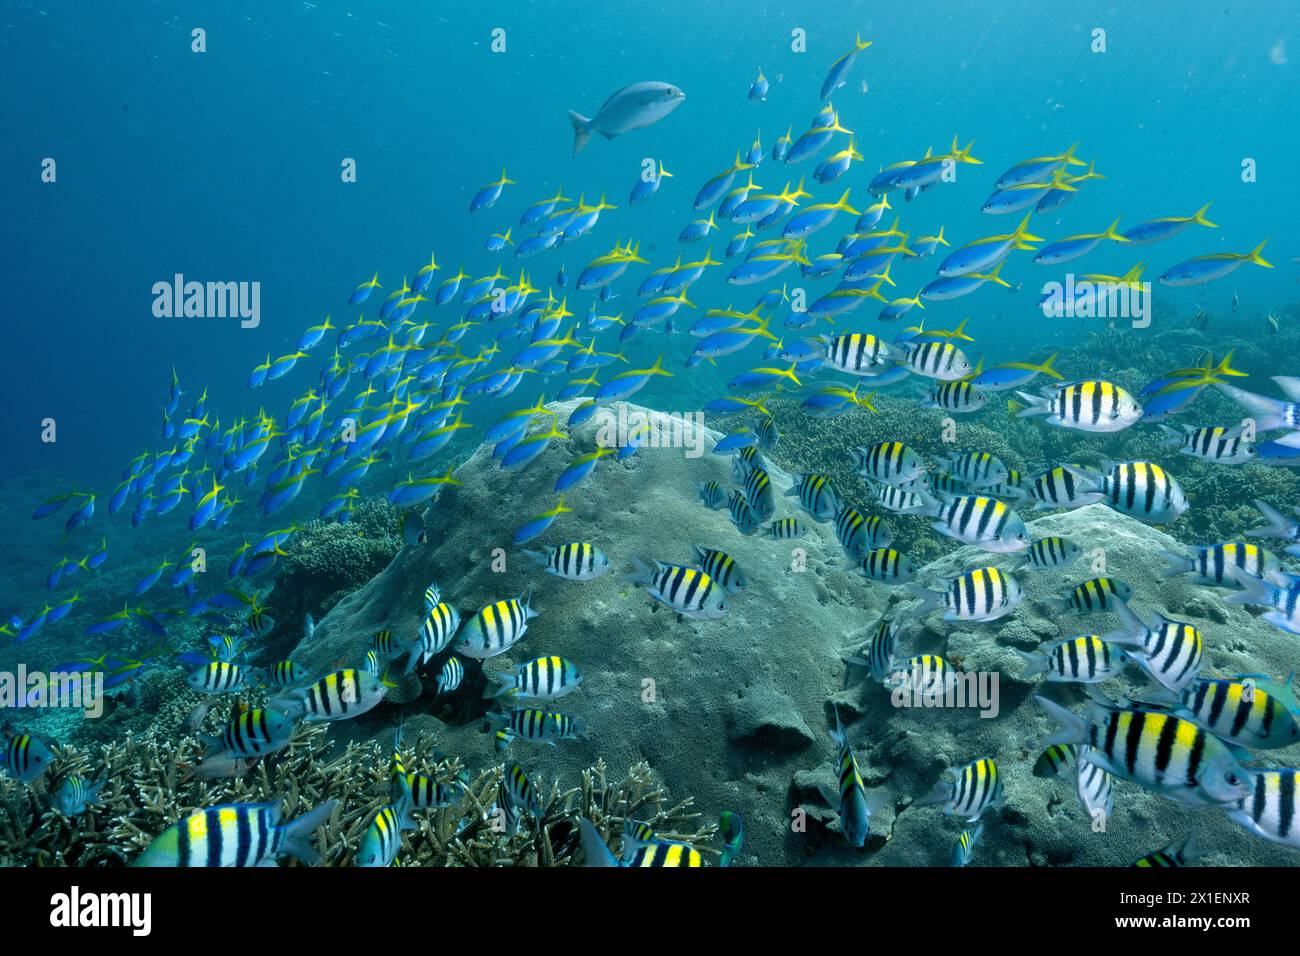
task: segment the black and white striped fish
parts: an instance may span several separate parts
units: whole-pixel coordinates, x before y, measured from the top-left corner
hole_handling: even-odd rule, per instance
[[[985,494],[995,497],[1010,499],[1014,501],[1020,501],[1026,499],[1029,493],[1025,485],[1025,475],[1016,469],[1009,469],[1007,478],[1003,482],[984,489]]]
[[[584,721],[563,713],[546,711],[530,708],[522,708],[503,712],[492,712],[488,714],[489,726],[505,735],[508,742],[519,737],[527,741],[553,744],[559,740],[572,740],[584,735],[586,729]]]
[[[438,809],[450,806],[463,795],[468,778],[468,773],[462,771],[458,778],[448,783],[439,782],[435,778],[416,772],[406,772],[405,782],[410,794],[410,803],[413,810]]]
[[[1119,676],[1124,670],[1126,656],[1122,648],[1109,643],[1097,635],[1084,635],[1065,640],[1040,649],[1037,653],[1017,652],[1028,664],[1020,677],[1026,679],[1041,674],[1050,682],[1095,683]]]
[[[947,769],[930,794],[917,800],[912,804],[913,808],[934,805],[940,805],[946,814],[956,816],[971,822],[976,821],[984,811],[1001,803],[1004,794],[1002,777],[994,759],[986,757],[975,760],[963,767]]]
[[[1056,508],[1075,508],[1103,500],[1100,477],[1074,465],[1057,465],[1042,472],[1031,481],[1027,491],[1029,498],[1033,500],[1037,510]]]
[[[17,733],[6,736],[4,748],[0,752],[0,763],[10,775],[24,783],[31,783],[51,768],[54,760],[54,753],[44,742],[26,733]]]
[[[1073,744],[1053,744],[1045,749],[1036,760],[1032,768],[1032,773],[1035,777],[1046,778],[1058,776],[1076,758],[1078,746]]]
[[[761,523],[759,518],[743,492],[738,490],[733,490],[728,500],[728,512],[733,524],[741,534],[748,536],[757,532]]]
[[[1255,443],[1246,439],[1244,429],[1239,426],[1235,428],[1181,426],[1181,432],[1161,423],[1160,427],[1166,436],[1162,443],[1168,446],[1178,447],[1181,453],[1205,461],[1221,464],[1241,464],[1256,458]]]
[[[1140,461],[1109,464],[1100,486],[1104,501],[1112,508],[1146,523],[1163,524],[1176,520],[1188,507],[1189,503],[1180,485],[1171,473],[1156,464]]]
[[[937,694],[947,694],[952,688],[956,679],[956,675],[951,665],[939,655],[923,654],[895,663],[894,668],[882,683],[886,688],[893,689],[904,688],[910,692],[922,695]]]
[[[1190,623],[1175,621],[1153,611],[1150,626],[1144,626],[1126,603],[1116,603],[1114,610],[1121,622],[1121,629],[1105,636],[1107,641],[1125,648],[1129,656],[1136,662],[1156,681],[1169,690],[1180,692],[1197,677],[1202,661],[1204,650],[1202,637],[1196,627]]]
[[[1043,696],[1035,698],[1060,727],[1043,744],[1075,744],[1089,746],[1088,760],[1117,777],[1132,781],[1185,805],[1229,807],[1251,793],[1251,780],[1225,744],[1193,723],[1170,713],[1119,706],[1094,693],[1086,717],[1076,715]]]
[[[436,680],[437,693],[449,693],[457,689],[463,680],[465,673],[464,664],[453,654],[445,662]]]
[[[1023,556],[1023,564],[1039,570],[1063,567],[1075,561],[1083,550],[1072,542],[1060,536],[1048,536],[1032,542]]]
[[[524,554],[538,566],[544,567],[548,573],[568,580],[585,582],[598,578],[610,568],[609,558],[598,548],[588,542],[572,542],[548,548],[545,552],[524,550]]]
[[[941,468],[961,480],[971,489],[980,489],[999,484],[1007,478],[1009,472],[1006,466],[996,457],[986,452],[964,452],[951,454],[949,458],[940,463]]]
[[[1205,852],[1196,844],[1193,833],[1180,843],[1176,841],[1159,850],[1141,857],[1131,865],[1138,868],[1170,868],[1187,866],[1204,856]]]
[[[231,720],[218,736],[201,738],[207,746],[203,760],[224,756],[233,757],[259,757],[278,752],[288,745],[297,722],[294,717],[284,712],[261,708],[256,708],[233,714]]]
[[[1128,600],[1132,593],[1132,588],[1124,582],[1112,577],[1098,577],[1086,581],[1074,587],[1066,596],[1055,599],[1052,603],[1056,611],[1063,611],[1069,608],[1085,613],[1110,610]]]
[[[651,596],[685,617],[701,620],[720,619],[726,612],[725,589],[704,572],[695,568],[656,561],[653,570],[636,557],[634,570],[628,577],[629,582],[644,586]]]
[[[159,834],[133,862],[133,866],[156,867],[248,867],[264,865],[286,854],[310,864],[320,863],[321,857],[310,843],[316,831],[328,821],[340,801],[332,799],[290,822],[281,822],[281,802],[227,804],[196,811],[172,825]]]
[[[872,548],[890,545],[893,539],[892,531],[883,518],[875,515],[867,517],[848,505],[842,505],[835,514],[834,525],[837,539],[851,560],[859,560]]]
[[[897,514],[932,514],[938,503],[936,499],[923,489],[910,490],[890,484],[868,481],[868,486],[872,491],[878,504],[882,507]]]
[[[866,643],[854,655],[846,655],[842,659],[846,664],[856,667],[867,667],[873,680],[883,681],[897,670],[896,654],[899,637],[889,618],[882,618],[870,631],[870,635]]]
[[[482,608],[462,626],[453,645],[457,653],[476,659],[487,659],[506,652],[522,639],[527,630],[528,622],[539,613],[530,607],[531,594],[519,598],[498,600]]]
[[[726,507],[727,502],[727,491],[718,481],[711,481],[699,483],[697,487],[700,499],[709,509],[716,510]]]
[[[377,676],[359,670],[349,668],[336,671],[301,689],[270,700],[268,706],[294,715],[299,713],[306,722],[330,721],[355,717],[370,710],[382,700],[388,688]]]
[[[1200,548],[1194,548],[1191,556],[1165,551],[1161,554],[1169,566],[1161,572],[1165,578],[1184,573],[1192,573],[1194,581],[1201,584],[1235,588],[1239,585],[1230,573],[1232,568],[1254,577],[1263,578],[1273,575],[1280,567],[1278,559],[1260,546],[1247,542],[1227,542]]]
[[[744,479],[743,490],[747,501],[761,522],[771,517],[775,511],[774,493],[770,477],[767,471],[762,468],[754,467],[749,472]]]
[[[945,472],[937,472],[927,475],[924,480],[926,489],[932,494],[940,496],[951,496],[964,493],[969,490],[965,482],[953,475]]]
[[[988,393],[972,385],[968,380],[945,381],[932,388],[929,394],[929,406],[956,414],[972,413],[980,410],[987,405],[989,398]]]
[[[901,442],[887,441],[868,446],[852,448],[855,469],[861,476],[892,486],[907,485],[922,478],[925,473],[924,463],[918,454]]]
[[[1287,846],[1300,848],[1300,770],[1288,769],[1248,770],[1250,792],[1237,801],[1234,809],[1229,810],[1228,817],[1248,830],[1265,839]]]
[[[1076,766],[1076,792],[1082,807],[1092,820],[1100,820],[1104,825],[1109,819],[1113,809],[1113,783],[1111,775],[1106,770],[1087,759],[1091,749],[1082,745],[1078,751]]]
[[[808,529],[797,519],[790,516],[773,521],[766,529],[768,536],[780,540],[804,537]]]
[[[931,513],[936,519],[932,524],[933,529],[956,540],[996,553],[1011,553],[1023,550],[1029,546],[1028,535],[1023,520],[1008,504],[998,499],[981,495],[957,495],[936,503]]]
[[[963,830],[954,844],[951,855],[951,865],[955,867],[963,867],[968,865],[973,857],[976,845],[985,828],[985,824],[981,822],[978,826],[970,830]]]
[[[754,468],[767,469],[767,463],[756,445],[750,445],[739,449],[732,455],[732,472],[734,480],[743,482],[747,474]]]
[[[503,698],[510,702],[520,698],[552,700],[567,695],[579,687],[583,678],[577,667],[567,659],[553,655],[536,659],[520,665],[510,673],[489,675],[493,685],[484,690],[484,698]]]
[[[873,376],[881,373],[899,357],[897,351],[879,338],[868,333],[848,333],[832,337],[824,337],[820,340],[826,363],[835,370],[861,376]]]
[[[1228,743],[1254,749],[1275,749],[1288,746],[1300,740],[1300,726],[1283,702],[1249,679],[1198,678],[1183,689],[1180,700],[1182,714]]]
[[[878,547],[868,551],[857,564],[858,569],[869,579],[889,584],[902,584],[913,579],[917,572],[915,565],[904,555],[898,551],[888,547]]]
[[[1054,426],[1098,433],[1116,432],[1131,426],[1143,417],[1143,409],[1130,393],[1113,383],[1097,380],[1084,381],[1048,386],[1040,396],[1020,391],[1016,393],[1027,406],[1018,413],[1018,417],[1044,415],[1047,423]]]
[[[785,492],[786,497],[796,497],[800,506],[810,515],[820,521],[831,519],[839,507],[839,500],[828,475],[816,473],[794,475],[792,487]]]
[[[266,683],[275,688],[284,688],[303,681],[307,679],[309,675],[305,668],[291,660],[286,659],[276,662],[262,672]]]
[[[237,664],[221,661],[213,661],[189,673],[186,682],[194,689],[202,693],[214,694],[238,691],[244,687],[249,676],[246,669]]]
[[[412,673],[416,667],[425,664],[448,646],[459,628],[461,621],[459,613],[455,608],[444,602],[439,602],[429,609],[421,623],[417,646],[412,652],[406,668],[406,674]]]
[[[1017,581],[1007,573],[998,568],[990,566],[977,568],[949,580],[942,592],[921,590],[919,594],[923,602],[916,614],[922,616],[939,608],[945,608],[943,620],[985,622],[1000,619],[1013,611],[1022,597],[1022,591]]]
[[[908,347],[903,361],[909,370],[918,375],[943,381],[953,381],[965,378],[971,374],[972,366],[962,351],[950,342],[930,341],[913,343]]]
[[[746,588],[748,583],[746,577],[732,557],[724,551],[694,545],[698,566],[729,593],[735,593]]]
[[[544,809],[537,789],[519,764],[512,764],[506,771],[504,779],[504,791],[512,805],[517,809],[528,813],[537,819],[541,819]]]

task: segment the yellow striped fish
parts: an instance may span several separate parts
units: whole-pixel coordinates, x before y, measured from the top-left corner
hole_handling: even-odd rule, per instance
[[[486,659],[505,653],[525,635],[530,619],[539,615],[530,606],[531,594],[521,598],[500,600],[486,606],[465,622],[456,639],[454,646],[457,653],[476,659]]]
[[[243,867],[263,865],[288,854],[309,864],[318,864],[322,859],[310,841],[315,833],[330,817],[338,801],[330,800],[289,823],[281,823],[281,804],[228,804],[197,811],[163,831],[149,845],[131,864],[137,867]]]

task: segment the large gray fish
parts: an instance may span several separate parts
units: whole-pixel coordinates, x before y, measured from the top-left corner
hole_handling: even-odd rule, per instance
[[[632,130],[651,125],[665,117],[684,101],[685,93],[677,87],[657,80],[630,85],[611,95],[591,119],[569,110],[569,117],[574,129],[574,157],[581,152],[593,131],[609,139]]]

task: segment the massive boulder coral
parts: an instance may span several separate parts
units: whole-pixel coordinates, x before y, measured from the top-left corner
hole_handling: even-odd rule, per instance
[[[646,761],[679,793],[692,795],[707,819],[730,809],[747,821],[746,852],[769,864],[786,861],[784,792],[789,778],[816,760],[827,729],[823,705],[842,680],[840,657],[845,638],[877,617],[887,598],[847,568],[832,528],[801,513],[783,493],[792,483],[785,471],[771,468],[779,516],[798,516],[809,529],[805,538],[789,540],[740,535],[724,511],[710,511],[698,500],[696,483],[712,480],[734,487],[729,457],[708,452],[719,435],[692,425],[686,439],[704,438],[699,458],[683,447],[646,447],[623,463],[604,458],[590,478],[563,495],[570,508],[530,549],[572,541],[590,541],[608,554],[615,567],[592,583],[570,583],[537,569],[511,542],[517,527],[555,503],[555,478],[574,456],[594,449],[600,417],[560,438],[527,470],[503,471],[484,446],[455,472],[460,485],[448,487],[425,517],[434,532],[428,545],[403,548],[388,568],[336,605],[293,657],[316,670],[340,659],[359,660],[376,630],[387,629],[403,640],[419,634],[426,586],[436,581],[464,618],[491,601],[528,594],[538,614],[517,646],[483,666],[498,673],[546,653],[571,659],[585,675],[581,689],[553,706],[586,722],[588,737],[548,747],[516,739],[507,756],[542,777],[573,775],[601,758],[614,767]],[[719,621],[683,620],[624,577],[634,559],[693,562],[695,544],[726,550],[748,576],[748,589],[729,597],[727,614]],[[438,719],[440,742],[472,768],[499,760],[481,718],[486,709],[479,663],[465,659],[467,674],[460,690],[438,697],[431,685],[447,652],[424,668],[426,693],[403,711],[409,727]],[[378,733],[400,710],[387,703],[356,721],[356,733]],[[563,424],[577,403],[551,405]],[[646,410],[623,405],[629,417]]]

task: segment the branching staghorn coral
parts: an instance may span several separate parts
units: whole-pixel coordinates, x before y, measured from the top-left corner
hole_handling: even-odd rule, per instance
[[[198,809],[235,802],[282,802],[283,820],[290,820],[332,798],[340,801],[316,842],[326,865],[350,865],[377,810],[391,801],[389,778],[391,751],[376,741],[332,746],[325,724],[300,725],[286,749],[233,776],[208,778],[200,761],[202,744],[192,735],[169,739],[146,733],[91,747],[68,746],[57,749],[57,774],[30,786],[0,775],[0,865],[113,866],[131,862],[162,830]],[[449,808],[413,811],[417,829],[403,833],[402,866],[554,866],[578,863],[577,818],[586,815],[615,846],[626,818],[648,822],[662,838],[689,842],[708,855],[716,826],[701,826],[691,797],[673,803],[646,763],[635,764],[621,780],[609,783],[606,765],[599,760],[573,788],[534,780],[544,809],[538,821],[523,813],[514,833],[508,833],[493,809],[504,766],[488,767],[471,778]],[[106,781],[97,803],[77,818],[64,817],[48,797],[69,772]],[[421,734],[405,752],[426,755],[406,760],[406,768],[450,784],[465,773],[458,757],[435,759],[432,735]]]

